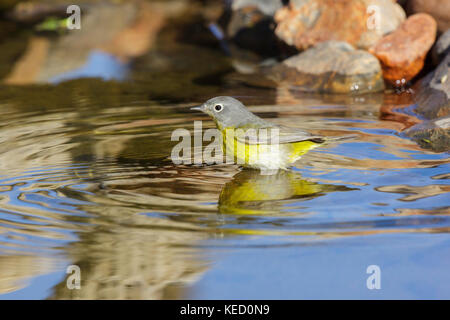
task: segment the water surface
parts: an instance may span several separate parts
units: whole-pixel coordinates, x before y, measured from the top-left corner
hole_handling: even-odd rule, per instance
[[[287,90],[253,90],[222,88],[222,92],[238,96],[258,115],[281,124],[302,128],[318,134],[336,136],[354,133],[357,139],[316,149],[302,158],[291,171],[268,176],[232,165],[174,165],[169,158],[174,142],[169,138],[176,127],[193,131],[193,120],[202,120],[206,129],[214,126],[206,116],[189,111],[188,107],[209,98],[218,88],[209,94],[199,93],[184,102],[153,99],[138,83],[128,82],[122,84],[94,79],[71,81],[49,86],[4,87],[1,94],[0,143],[0,298],[66,299],[81,298],[97,299],[108,298],[162,299],[197,298],[450,298],[448,269],[450,265],[449,157],[447,153],[435,153],[421,148],[400,133],[408,124],[401,112],[406,103],[394,94],[341,97],[293,94]],[[81,268],[82,290],[68,290],[66,269],[71,264]],[[381,290],[369,290],[366,285],[369,265],[378,265],[381,271]]]

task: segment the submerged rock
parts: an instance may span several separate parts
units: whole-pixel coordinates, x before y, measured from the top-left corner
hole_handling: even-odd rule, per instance
[[[390,34],[384,37],[373,47],[369,51],[375,55],[381,62],[383,70],[383,75],[385,79],[393,84],[400,84],[410,80],[423,68],[425,58],[427,53],[433,44],[436,36],[436,21],[428,14],[421,13],[409,17],[399,28]]]
[[[437,152],[441,152],[450,151],[450,116],[446,116],[434,120],[426,121],[422,123],[415,125],[408,129],[404,133],[405,135],[411,138],[418,143],[421,147],[426,149],[430,149]]]
[[[428,119],[432,119],[444,116],[448,116],[450,112],[450,52],[436,69],[436,70],[430,73],[423,79],[417,83],[415,98],[415,101],[417,105],[416,112]]]
[[[278,24],[275,31],[278,37],[290,45],[294,46],[301,51],[320,42],[331,40],[344,41],[361,48],[368,48],[377,42],[381,36],[394,30],[405,20],[405,13],[399,5],[389,0],[343,0],[339,1],[325,0],[293,0],[289,5],[278,10],[275,16],[275,20]]]
[[[427,13],[433,17],[437,22],[439,31],[444,32],[450,28],[450,0],[409,0],[407,5],[408,11],[413,14],[416,13]]]
[[[349,43],[334,41],[328,41],[319,44],[301,53],[287,59],[271,68],[269,77],[277,83],[283,83],[296,86],[301,90],[308,91],[336,93],[365,92],[376,92],[384,89],[381,68],[379,62],[374,56],[367,52],[362,50],[355,50]]]
[[[450,52],[435,70],[430,73],[416,84],[414,99],[417,105],[415,111],[418,114],[429,120],[422,122],[424,123],[417,124],[405,131],[405,135],[416,141],[421,147],[430,149],[437,152],[450,151]]]

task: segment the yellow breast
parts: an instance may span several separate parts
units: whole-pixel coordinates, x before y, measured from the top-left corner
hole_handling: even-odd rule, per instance
[[[222,130],[221,129],[223,142],[223,152],[227,158],[227,162],[233,162],[243,166],[268,169],[286,169],[290,166],[304,154],[319,145],[311,141],[303,141],[291,143],[286,143],[273,145],[265,144],[250,144],[241,142],[235,137],[227,136],[226,132],[232,128],[227,128]]]

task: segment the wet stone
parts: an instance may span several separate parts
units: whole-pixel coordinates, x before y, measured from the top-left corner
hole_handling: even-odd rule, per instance
[[[421,147],[426,149],[430,149],[436,152],[441,152],[450,151],[450,116],[445,116],[447,117],[442,117],[435,120],[426,121],[422,123],[416,125],[410,128],[404,132],[405,135],[411,138],[418,143]]]
[[[423,67],[425,58],[427,53],[433,44],[436,36],[436,21],[429,15],[421,13],[409,17],[398,29],[384,37],[373,47],[369,51],[375,55],[380,61],[382,65],[384,78],[393,84],[397,84],[401,80],[408,81],[418,74]]]
[[[416,85],[415,101],[417,105],[416,112],[428,119],[432,119],[444,116],[448,116],[450,112],[450,53],[445,58],[434,71],[430,73]]]
[[[384,86],[380,64],[376,58],[368,52],[361,50],[355,50],[350,44],[343,42],[329,41],[321,43],[299,54],[285,60],[271,69],[269,77],[277,83],[284,83],[295,86],[304,91],[325,92],[331,93],[372,92],[383,90]]]

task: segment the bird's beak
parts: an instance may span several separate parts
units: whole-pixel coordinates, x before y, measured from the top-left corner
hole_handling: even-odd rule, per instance
[[[190,108],[190,110],[201,111],[201,112],[205,112],[205,108],[204,105],[198,105],[200,106],[195,106]]]

